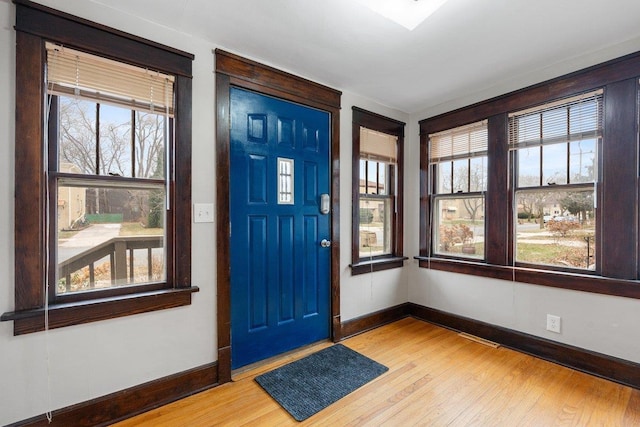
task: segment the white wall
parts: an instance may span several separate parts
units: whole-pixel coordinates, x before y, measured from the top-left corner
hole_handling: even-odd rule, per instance
[[[215,259],[215,223],[192,224],[192,283],[200,288],[200,292],[193,295],[193,304],[189,306],[14,337],[12,321],[0,324],[0,426],[94,398],[145,382],[215,361],[217,357]],[[193,202],[212,203],[215,199],[215,90],[213,49],[223,46],[169,30],[165,27],[88,2],[42,0],[45,5],[195,54],[193,66]],[[351,206],[351,109],[353,105],[406,122],[409,116],[345,92],[342,99],[341,128],[341,240],[343,249],[341,259],[342,300],[341,309],[345,320],[408,301],[404,269],[350,277]],[[0,190],[0,255],[0,313],[14,310],[14,217],[13,202],[14,180],[15,58],[15,7],[7,0],[0,0],[0,54],[4,60],[0,62]],[[51,404],[48,403],[47,383],[51,390]]]
[[[567,344],[640,363],[640,300],[513,282],[433,270],[415,268],[411,273],[409,288],[409,300],[414,303]],[[546,314],[561,315],[561,335],[546,330]]]

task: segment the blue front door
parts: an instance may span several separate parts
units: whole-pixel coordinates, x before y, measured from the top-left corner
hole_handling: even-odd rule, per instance
[[[321,246],[322,239],[329,239],[330,215],[320,213],[322,194],[329,194],[329,113],[233,87],[230,95],[231,137],[230,172],[231,268],[231,318],[232,368],[237,368],[329,337],[330,319],[330,248]]]

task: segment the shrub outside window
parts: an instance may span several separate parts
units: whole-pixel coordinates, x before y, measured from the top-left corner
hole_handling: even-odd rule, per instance
[[[485,200],[484,195],[487,183],[487,120],[428,135],[430,170],[433,176],[432,213],[432,243],[433,253],[440,255],[479,259],[484,258],[484,238]]]

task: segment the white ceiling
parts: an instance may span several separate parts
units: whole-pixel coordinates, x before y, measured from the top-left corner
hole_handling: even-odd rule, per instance
[[[360,95],[387,106],[409,113],[441,109],[471,99],[493,96],[613,58],[640,49],[640,0],[450,0],[413,31],[387,20],[354,0],[92,0],[97,3],[132,14],[210,41],[216,46],[339,89]]]

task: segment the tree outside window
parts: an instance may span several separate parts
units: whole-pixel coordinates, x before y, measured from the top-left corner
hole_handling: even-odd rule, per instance
[[[483,121],[429,135],[429,150],[430,172],[435,179],[433,180],[431,230],[433,253],[446,256],[480,259],[484,258],[484,234],[485,200],[484,195],[487,183],[487,122]]]

